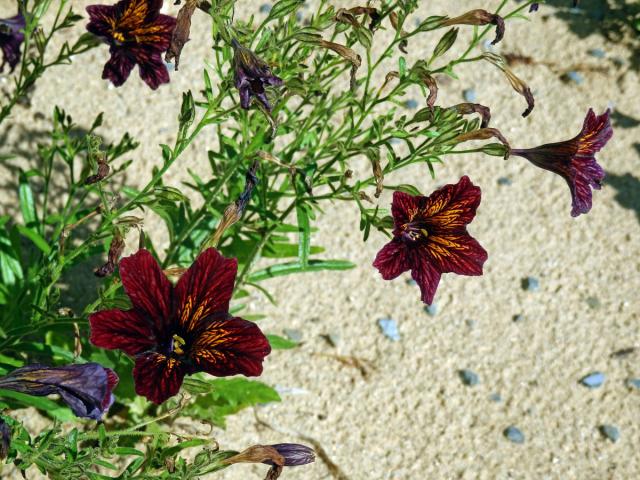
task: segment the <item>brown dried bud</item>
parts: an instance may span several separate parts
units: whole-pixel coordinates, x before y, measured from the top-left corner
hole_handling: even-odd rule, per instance
[[[507,152],[504,159],[508,158],[510,147],[509,143],[499,130],[494,128],[482,128],[477,130],[476,130],[459,135],[453,139],[452,139],[451,143],[457,144],[472,140],[484,140],[492,138],[496,138],[507,147]]]
[[[334,18],[338,22],[350,24],[356,28],[363,27],[358,21],[356,17],[363,15],[367,15],[370,17],[371,21],[368,28],[372,32],[380,22],[380,16],[378,10],[373,7],[355,7],[348,9],[342,8],[338,9]]]
[[[100,156],[97,161],[98,164],[97,173],[86,178],[84,184],[89,185],[94,184],[106,178],[110,172],[110,168],[107,162],[105,154]]]
[[[230,465],[240,463],[262,463],[266,461],[272,461],[275,465],[284,466],[285,460],[274,447],[262,445],[254,445],[235,455],[224,460],[223,462]]]
[[[496,25],[496,36],[492,43],[492,44],[496,44],[503,38],[505,31],[505,24],[503,18],[496,14],[493,14],[485,10],[479,9],[475,9],[457,17],[445,20],[440,26],[467,25],[476,25],[478,26],[491,24]]]
[[[124,249],[125,243],[118,229],[115,229],[108,255],[108,260],[104,265],[95,270],[94,274],[99,277],[104,277],[110,275],[114,272]]]
[[[407,32],[400,28],[398,16],[396,12],[391,12],[389,16],[390,21],[394,30],[399,33],[402,38],[409,34]],[[408,42],[407,40],[403,38],[399,43],[399,48],[403,53],[408,54],[408,52],[406,49]]]
[[[486,128],[489,124],[491,117],[490,108],[480,104],[472,103],[461,103],[450,108],[455,109],[458,113],[462,115],[466,115],[476,113],[480,114],[482,118],[481,128]]]
[[[515,74],[507,65],[504,59],[499,55],[489,52],[484,52],[482,55],[483,58],[502,70],[514,90],[525,98],[528,106],[521,116],[527,117],[534,108],[535,102],[533,95],[528,85],[519,78]]]
[[[332,42],[323,39],[319,41],[319,45],[325,48],[329,49],[333,51],[352,64],[350,88],[353,92],[356,86],[355,75],[362,62],[361,57],[356,52],[349,48],[345,46]]]
[[[191,24],[191,19],[201,0],[187,0],[183,7],[179,10],[176,21],[176,25],[172,35],[171,43],[166,53],[165,58],[165,62],[172,62],[175,58],[175,71],[179,69],[180,56],[185,44],[189,41],[189,37]]]

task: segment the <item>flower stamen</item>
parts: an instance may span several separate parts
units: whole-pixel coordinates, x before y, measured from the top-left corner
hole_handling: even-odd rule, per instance
[[[174,334],[172,338],[173,340],[172,345],[172,349],[176,354],[180,355],[184,354],[184,350],[182,348],[186,343],[186,341],[181,337],[176,334]]]

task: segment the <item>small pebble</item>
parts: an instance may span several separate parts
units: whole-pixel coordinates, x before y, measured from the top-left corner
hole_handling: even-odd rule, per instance
[[[584,79],[582,75],[578,72],[574,71],[570,71],[565,74],[564,77],[567,81],[570,81],[578,85],[581,85],[584,81]]]
[[[486,39],[483,43],[483,47],[482,47],[484,51],[490,51],[490,52],[494,51],[494,46],[491,39]]]
[[[261,5],[259,9],[260,13],[267,14],[271,11],[272,7],[270,4],[265,3]]]
[[[519,444],[523,444],[525,441],[525,437],[523,433],[517,427],[513,426],[509,426],[503,432],[505,437],[513,443]]]
[[[580,380],[580,383],[585,386],[592,389],[599,388],[604,382],[606,377],[604,373],[600,372],[594,372],[587,375]]]
[[[612,442],[615,443],[619,440],[620,436],[620,431],[616,426],[612,425],[605,424],[600,426],[599,429],[602,435],[607,438]]]
[[[586,301],[587,305],[592,309],[598,309],[601,305],[600,300],[596,297],[591,296],[586,299]]]
[[[525,320],[525,318],[523,314],[517,314],[512,316],[512,321],[517,323],[521,322]]]
[[[323,334],[322,336],[329,345],[333,347],[337,347],[340,342],[340,337],[338,334],[334,333]]]
[[[479,382],[479,377],[476,373],[472,371],[467,369],[463,369],[458,372],[461,379],[464,384],[468,386],[476,386]]]
[[[426,313],[430,316],[434,316],[436,315],[438,311],[438,307],[436,303],[435,302],[430,305],[425,305],[423,308]]]
[[[476,320],[470,319],[466,319],[465,322],[468,328],[473,329],[477,326],[477,324]]]
[[[631,388],[639,389],[640,391],[640,378],[632,378],[627,380],[627,385]]]
[[[414,286],[418,285],[417,284],[417,282],[412,278],[410,278],[406,280],[407,285]]]
[[[588,54],[594,57],[599,58],[604,58],[606,57],[606,53],[603,49],[597,48],[592,49],[588,50]]]
[[[405,103],[405,107],[412,110],[417,108],[418,106],[419,105],[417,100],[413,99],[407,99]]]
[[[534,292],[539,291],[540,287],[539,280],[535,277],[527,277],[523,279],[522,279],[521,283],[522,289],[527,291]]]
[[[477,97],[475,90],[472,88],[468,89],[463,90],[463,98],[468,102],[472,102],[472,103],[476,101]]]
[[[378,320],[378,324],[383,334],[388,338],[393,341],[400,341],[400,335],[397,323],[394,319],[390,318],[383,318]]]
[[[499,177],[497,181],[498,185],[503,186],[508,186],[512,185],[512,181],[510,178],[506,177]]]
[[[502,398],[500,394],[498,393],[492,393],[489,397],[490,400],[494,402],[498,403],[502,402]]]
[[[290,340],[294,342],[298,343],[302,341],[303,335],[301,331],[296,329],[283,329],[283,331],[286,337]]]

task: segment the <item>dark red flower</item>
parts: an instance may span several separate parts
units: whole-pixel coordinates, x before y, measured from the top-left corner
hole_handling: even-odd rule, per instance
[[[23,30],[26,24],[24,16],[20,13],[13,17],[5,19],[0,19],[0,50],[2,50],[3,56],[2,64],[0,64],[0,72],[4,71],[5,64],[8,64],[12,72],[20,61],[20,49],[24,39],[24,35]]]
[[[462,275],[482,275],[482,267],[487,258],[487,253],[467,231],[466,226],[474,217],[481,200],[481,189],[473,185],[467,176],[463,176],[457,184],[449,184],[435,191],[429,196],[413,196],[403,192],[396,191],[393,196],[392,211],[394,222],[393,239],[379,251],[373,264],[380,272],[385,280],[394,279],[407,270],[411,270],[412,276],[420,287],[422,302],[431,305],[442,273],[452,272]]]
[[[31,365],[19,368],[0,378],[0,388],[19,392],[35,396],[44,396],[52,394],[59,394],[77,416],[96,420],[100,420],[114,402],[113,390],[116,386],[119,380],[115,372],[96,363],[87,363],[85,364],[74,364],[57,367],[50,367],[42,365]]]
[[[594,113],[593,109],[589,109],[581,131],[575,138],[566,141],[548,144],[529,149],[511,149],[510,154],[524,157],[538,167],[557,173],[565,179],[570,189],[572,197],[572,208],[571,215],[575,217],[581,214],[589,212],[592,206],[592,188],[601,189],[601,183],[605,176],[605,172],[595,159],[595,154],[603,148],[614,133],[610,123],[610,114],[609,110],[598,116]]]
[[[116,86],[121,86],[128,78],[134,66],[138,64],[141,78],[154,90],[161,84],[169,82],[169,74],[161,56],[169,47],[176,20],[172,17],[159,13],[163,3],[163,0],[122,0],[113,6],[101,5],[87,6],[90,21],[86,27],[88,31],[104,39],[110,46],[111,57],[104,67],[102,78],[108,79]]]
[[[203,252],[182,276],[175,287],[167,279],[157,262],[147,250],[141,250],[131,256],[121,260],[119,268],[123,286],[133,305],[132,309],[125,311],[117,309],[102,311],[90,315],[91,341],[94,345],[109,349],[118,349],[135,357],[134,378],[137,393],[158,404],[177,394],[185,376],[198,372],[204,372],[217,376],[236,375],[257,376],[262,373],[262,361],[271,351],[268,341],[257,325],[243,319],[229,316],[228,310],[237,271],[237,260],[224,258],[216,249],[210,248]]]

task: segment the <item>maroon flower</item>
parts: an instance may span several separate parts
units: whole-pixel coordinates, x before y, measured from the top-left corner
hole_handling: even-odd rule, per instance
[[[240,95],[240,101],[242,109],[249,109],[252,95],[265,106],[264,107],[270,112],[272,108],[266,94],[265,86],[279,86],[283,85],[283,81],[272,73],[269,66],[249,49],[242,46],[237,40],[233,39],[232,44],[234,51],[233,66],[234,64],[234,81]]]
[[[610,111],[608,110],[598,116],[594,113],[593,109],[589,109],[580,133],[572,139],[562,142],[552,143],[529,149],[511,149],[510,154],[524,157],[538,167],[557,173],[565,179],[570,189],[572,197],[572,208],[571,215],[575,217],[583,213],[588,213],[592,206],[592,188],[601,189],[601,183],[605,176],[603,168],[596,162],[595,154],[603,148],[613,134],[609,119]]]
[[[21,45],[24,40],[24,35],[23,30],[26,24],[24,16],[20,13],[17,15],[7,19],[0,19],[0,48],[3,54],[3,60],[0,66],[0,72],[4,72],[4,66],[8,63],[12,72],[20,61],[20,49]]]
[[[403,192],[396,191],[393,196],[392,211],[394,222],[393,239],[379,251],[373,264],[380,272],[385,280],[394,279],[407,270],[411,270],[412,276],[421,289],[421,300],[431,305],[442,273],[452,272],[462,275],[482,275],[482,267],[487,258],[487,253],[474,238],[468,234],[466,226],[474,217],[481,198],[480,188],[473,185],[467,176],[463,176],[456,185],[449,184],[435,191],[429,196],[413,196]]]
[[[120,261],[120,275],[124,288],[134,307],[126,312],[118,309],[102,311],[90,315],[91,341],[95,346],[120,350],[135,357],[134,378],[137,393],[158,404],[178,393],[185,375],[202,372],[217,376],[236,375],[257,376],[262,373],[262,361],[272,350],[266,338],[255,323],[229,316],[228,310],[237,271],[237,260],[224,258],[216,249],[210,248],[203,252],[182,276],[175,287],[167,279],[157,262],[146,249]]]
[[[0,378],[0,388],[19,392],[35,396],[44,396],[52,394],[59,394],[77,416],[96,420],[100,420],[114,402],[113,390],[116,386],[119,380],[115,372],[96,363],[87,363],[85,364],[74,364],[57,367],[51,367],[40,365],[31,365],[19,368]]]
[[[161,84],[169,82],[169,74],[160,54],[168,49],[176,22],[175,18],[159,13],[163,3],[163,0],[122,0],[113,6],[101,5],[87,6],[90,21],[86,27],[88,31],[104,39],[110,46],[111,57],[104,67],[102,78],[108,79],[116,86],[121,86],[128,78],[134,66],[138,64],[141,78],[154,90]]]

